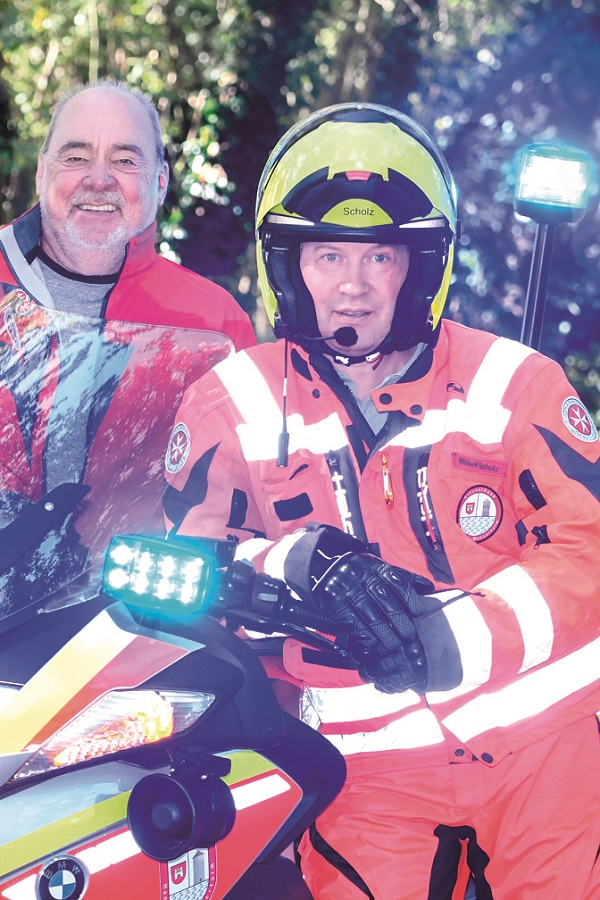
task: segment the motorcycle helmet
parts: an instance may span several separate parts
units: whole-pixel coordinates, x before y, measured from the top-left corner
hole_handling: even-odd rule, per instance
[[[299,265],[301,243],[320,240],[405,244],[410,250],[409,272],[398,296],[391,330],[378,349],[380,353],[409,348],[431,340],[443,312],[449,286],[457,228],[456,195],[453,179],[443,155],[430,136],[414,120],[390,108],[370,103],[343,103],[321,109],[293,127],[281,138],[269,157],[259,182],[256,207],[256,240],[259,283],[268,316],[277,337],[284,336],[311,349],[327,350],[318,329],[313,301],[303,281]]]

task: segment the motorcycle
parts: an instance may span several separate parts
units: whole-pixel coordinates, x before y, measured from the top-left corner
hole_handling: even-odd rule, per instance
[[[273,865],[289,861],[280,855],[338,794],[346,774],[343,759],[326,739],[281,709],[252,641],[242,640],[236,630],[243,625],[260,632],[304,633],[305,629],[282,586],[257,577],[246,564],[233,562],[233,541],[165,541],[161,510],[163,462],[174,415],[185,387],[232,351],[228,338],[212,333],[112,321],[96,321],[41,309],[18,290],[0,299],[0,762],[0,900],[120,900],[207,900],[309,896],[296,876],[289,876],[289,887],[272,896]],[[305,633],[316,644],[324,640],[313,629]]]

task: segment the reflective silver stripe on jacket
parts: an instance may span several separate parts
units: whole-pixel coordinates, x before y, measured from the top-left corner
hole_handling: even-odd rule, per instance
[[[0,243],[3,247],[6,259],[23,288],[33,299],[50,309],[54,309],[55,305],[46,285],[36,274],[27,262],[15,238],[13,225],[9,225],[0,231]]]
[[[463,743],[495,727],[506,727],[538,714],[576,692],[590,685],[600,678],[600,637],[569,655],[523,675],[508,686],[479,695],[445,718],[443,722]]]
[[[518,621],[524,646],[524,656],[520,672],[525,671],[547,660],[551,654],[554,638],[554,628],[551,612],[544,598],[534,581],[521,565],[513,565],[480,583],[476,589],[488,589],[501,597],[512,609]]]
[[[535,351],[518,343],[500,337],[491,345],[474,378],[466,396],[449,400],[446,410],[427,410],[421,424],[405,430],[390,440],[389,445],[413,448],[432,445],[439,442],[449,433],[456,432],[463,433],[483,444],[501,442],[512,412],[501,405],[501,400],[514,374],[525,359]]]
[[[237,427],[237,433],[245,460],[249,462],[272,460],[277,456],[279,435],[282,429],[282,412],[266,380],[256,365],[245,352],[241,352],[217,366],[214,370],[221,380],[245,422]],[[337,414],[333,413],[323,420],[312,425],[306,425],[301,414],[292,412],[287,417],[287,428],[290,435],[289,453],[304,448],[317,455],[348,446],[346,432]]]
[[[444,735],[434,715],[430,710],[422,708],[410,710],[410,707],[420,704],[420,698],[411,690],[402,694],[386,695],[378,691],[371,684],[347,688],[334,688],[328,689],[304,688],[301,704],[301,718],[315,729],[332,715],[338,716],[336,721],[343,721],[339,714],[347,713],[347,721],[366,720],[395,712],[404,713],[401,717],[378,729],[347,734],[326,733],[327,738],[345,755],[367,752],[384,752],[391,749],[414,749],[443,743]]]

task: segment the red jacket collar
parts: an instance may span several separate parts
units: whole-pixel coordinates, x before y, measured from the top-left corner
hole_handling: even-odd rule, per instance
[[[425,412],[430,405],[431,390],[437,374],[444,365],[447,358],[448,348],[448,339],[443,322],[439,337],[433,352],[433,360],[427,372],[419,379],[412,381],[402,381],[396,384],[391,384],[378,388],[371,392],[371,397],[377,410],[381,412],[390,412],[394,410],[399,410],[412,417],[421,421]]]
[[[155,246],[157,227],[157,223],[153,222],[145,231],[131,239],[127,245],[125,258],[120,275],[120,279],[132,277],[151,266],[156,256]]]

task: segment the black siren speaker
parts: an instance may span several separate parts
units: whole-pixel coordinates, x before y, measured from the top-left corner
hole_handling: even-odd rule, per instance
[[[230,788],[216,775],[195,770],[172,774],[156,773],[144,777],[136,784],[131,792],[128,804],[128,824],[135,841],[147,856],[160,861],[174,860],[192,848],[211,847],[230,833],[235,820],[235,806]]]

